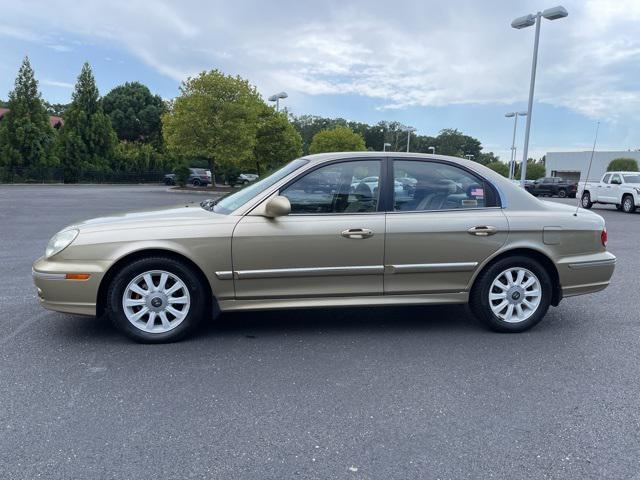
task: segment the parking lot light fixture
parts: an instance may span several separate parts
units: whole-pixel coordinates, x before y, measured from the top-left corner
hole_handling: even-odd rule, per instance
[[[413,127],[411,127],[409,126],[404,129],[405,132],[407,132],[407,148],[406,150],[408,154],[410,146],[410,141],[411,133],[416,131],[417,130]]]
[[[464,155],[470,162],[475,156],[473,154],[466,154]]]
[[[518,116],[526,116],[528,112],[510,112],[505,114],[505,117],[510,118],[515,117],[514,120],[513,136],[512,141],[511,152],[509,164],[509,174],[508,178],[512,179],[515,173],[516,150],[515,143],[516,132]]]
[[[511,22],[511,26],[517,29],[521,29],[529,27],[535,24],[536,28],[535,33],[531,74],[525,135],[523,151],[523,158],[521,170],[521,177],[520,182],[523,189],[525,185],[526,173],[530,131],[535,81],[541,21],[543,17],[548,20],[554,20],[566,17],[568,14],[567,10],[561,6],[557,6],[545,10],[536,14],[530,14],[517,18]]]
[[[427,148],[429,149],[427,150],[430,150],[432,154],[435,154],[435,147],[431,146]]]
[[[386,151],[387,147],[391,147],[391,143],[388,143],[386,141],[383,145],[383,152],[385,152]]]
[[[278,113],[279,109],[279,101],[280,99],[284,99],[288,97],[287,93],[283,91],[273,95],[268,98],[269,101],[277,103],[276,104],[276,110]]]

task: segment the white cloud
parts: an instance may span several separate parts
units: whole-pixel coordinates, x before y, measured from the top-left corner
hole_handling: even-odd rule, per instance
[[[44,79],[40,82],[44,85],[55,87],[68,89],[72,89],[74,88],[74,84],[67,82],[58,81],[46,79]]]
[[[246,76],[265,92],[280,90],[307,95],[342,94],[357,95],[373,99],[378,109],[401,109],[413,106],[440,106],[468,104],[507,104],[526,101],[532,49],[533,28],[518,31],[509,27],[510,19],[536,9],[538,2],[495,0],[489,2],[461,1],[456,2],[424,1],[378,2],[359,0],[316,3],[281,1],[276,5],[264,2],[224,2],[186,1],[179,4],[147,0],[116,0],[108,2],[80,2],[61,0],[34,8],[29,2],[11,2],[3,7],[5,24],[0,26],[0,35],[36,42],[44,39],[33,33],[41,25],[54,25],[60,32],[120,46],[162,74],[179,81],[204,69],[216,68]],[[587,116],[615,122],[622,118],[640,118],[640,91],[637,80],[640,70],[640,36],[636,33],[640,12],[639,0],[571,0],[565,4],[571,15],[564,20],[543,22],[536,99],[547,104],[564,107]]]

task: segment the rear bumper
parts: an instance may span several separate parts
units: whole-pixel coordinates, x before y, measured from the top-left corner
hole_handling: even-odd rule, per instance
[[[101,281],[109,266],[109,262],[100,262],[52,261],[42,257],[34,262],[32,272],[34,283],[36,287],[39,301],[42,307],[51,310],[68,313],[83,315],[95,316],[98,290]],[[85,273],[91,276],[86,280],[69,280],[65,278],[67,273]]]
[[[615,269],[616,257],[609,252],[600,252],[600,253],[570,257],[565,258],[557,262],[560,283],[563,297],[574,296],[596,292],[605,289],[609,284]]]

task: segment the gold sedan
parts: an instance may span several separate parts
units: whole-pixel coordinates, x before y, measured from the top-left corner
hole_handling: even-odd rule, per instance
[[[542,320],[550,305],[557,306],[563,297],[590,293],[605,289],[615,268],[615,256],[606,251],[607,236],[603,217],[585,210],[539,200],[481,164],[452,157],[388,152],[316,154],[295,160],[273,174],[219,201],[92,219],[65,228],[52,238],[43,257],[34,262],[33,274],[41,305],[51,310],[88,315],[107,314],[121,331],[139,342],[171,342],[186,336],[204,319],[221,311],[324,307],[469,303],[475,315],[493,330],[520,333]]]

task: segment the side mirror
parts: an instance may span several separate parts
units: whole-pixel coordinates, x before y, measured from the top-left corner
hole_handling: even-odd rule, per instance
[[[290,202],[288,198],[283,196],[276,196],[267,201],[265,208],[265,216],[270,218],[274,218],[291,214],[291,206]]]

